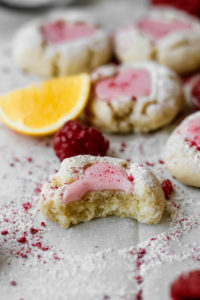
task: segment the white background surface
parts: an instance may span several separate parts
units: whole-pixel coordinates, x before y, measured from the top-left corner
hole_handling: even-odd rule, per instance
[[[123,158],[129,158],[135,161],[155,163],[150,168],[154,171],[160,180],[169,178],[174,182],[175,190],[167,204],[163,220],[157,225],[151,226],[140,224],[133,220],[111,217],[76,226],[67,230],[61,228],[57,225],[47,221],[38,213],[37,206],[38,194],[36,188],[47,179],[49,175],[59,168],[59,163],[52,149],[51,138],[40,139],[21,136],[11,131],[0,124],[0,178],[1,182],[0,197],[0,228],[9,232],[6,236],[0,235],[0,300],[66,300],[125,299],[129,300],[136,299],[137,291],[142,290],[143,299],[165,300],[169,299],[169,287],[174,278],[182,271],[200,267],[200,237],[199,233],[200,217],[200,207],[199,190],[185,187],[174,180],[167,171],[164,164],[159,164],[159,159],[163,159],[164,146],[169,133],[172,129],[173,125],[158,132],[146,135],[108,136],[111,141],[111,148],[110,153]],[[16,68],[11,58],[12,46],[12,38],[16,28],[37,14],[0,8],[0,93],[37,81],[37,79],[23,73]],[[84,6],[84,10],[89,11],[111,31],[120,26],[127,23],[148,9],[143,1],[110,1],[91,1],[90,5]],[[21,244],[16,240],[22,236],[26,230],[28,243]],[[45,251],[33,246],[37,241],[50,248]],[[28,202],[33,206],[26,212],[22,205]],[[139,285],[134,276],[142,275],[143,283]],[[34,236],[30,232],[31,226],[40,230]],[[146,253],[138,259],[140,248],[145,249]],[[125,152],[121,152],[121,142],[126,142]],[[16,286],[11,286],[10,281],[16,281]],[[20,253],[26,254],[27,258],[20,257]],[[41,226],[42,221],[46,222],[46,227]],[[27,161],[28,156],[32,158],[32,162]],[[142,265],[137,267],[138,260]]]

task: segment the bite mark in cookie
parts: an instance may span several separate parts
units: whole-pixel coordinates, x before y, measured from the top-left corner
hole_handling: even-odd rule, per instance
[[[143,223],[150,224],[155,224],[161,219],[165,204],[165,197],[159,182],[151,171],[135,163],[129,163],[124,160],[107,157],[98,157],[83,155],[66,159],[62,162],[60,170],[43,186],[39,203],[40,211],[50,220],[54,221],[67,228],[80,222],[84,222],[89,221],[95,218],[113,215],[123,217],[133,218]]]

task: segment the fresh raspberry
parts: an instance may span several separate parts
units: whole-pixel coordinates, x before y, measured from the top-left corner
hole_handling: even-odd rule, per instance
[[[196,16],[200,17],[200,0],[151,0],[151,3],[154,5],[167,5],[172,6],[178,9],[180,9],[186,11],[186,12]]]
[[[161,186],[165,195],[165,196],[167,199],[173,190],[173,187],[172,182],[168,179],[164,180],[161,184]]]
[[[85,154],[99,156],[97,155],[104,156],[109,148],[109,141],[104,138],[100,131],[90,127],[87,127],[77,122],[73,121],[67,121],[64,125],[56,134],[54,138],[54,149],[57,155],[61,161],[66,158],[78,155],[81,155]]]
[[[170,294],[172,300],[187,300],[200,299],[200,270],[196,270],[181,275],[172,283],[171,288]]]
[[[192,96],[192,102],[196,109],[199,110],[200,110],[200,78],[194,85],[191,92]]]

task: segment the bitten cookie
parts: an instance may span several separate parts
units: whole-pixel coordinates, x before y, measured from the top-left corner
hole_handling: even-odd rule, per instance
[[[180,181],[185,184],[193,186],[200,187],[200,112],[196,112],[185,119],[175,130],[169,138],[166,146],[165,155],[165,159],[166,165],[170,172]]]
[[[118,58],[121,62],[132,62],[144,60],[155,60],[160,63],[166,65],[177,72],[182,74],[199,69],[200,65],[200,24],[198,19],[183,12],[177,10],[164,8],[166,9],[157,9],[150,11],[147,15],[131,24],[119,30],[115,35],[115,51]]]
[[[136,163],[129,163],[124,160],[108,157],[98,157],[82,155],[66,159],[62,162],[61,167],[58,173],[50,177],[50,180],[43,186],[39,203],[40,211],[50,220],[54,221],[67,228],[80,222],[86,222],[98,217],[105,217],[111,215],[122,217],[134,218],[140,222],[148,224],[154,224],[160,221],[162,216],[165,204],[165,198],[159,182],[152,172],[141,165]]]
[[[24,25],[16,34],[13,47],[14,51],[14,58],[17,64],[24,70],[38,75],[47,77],[54,76],[61,76],[74,74],[82,72],[89,72],[98,66],[108,62],[112,54],[112,45],[111,40],[107,33],[91,20],[87,15],[76,12],[68,12],[64,11],[54,13],[47,16],[45,18],[36,20]]]
[[[93,84],[91,96],[87,110],[87,117],[89,122],[93,125],[105,131],[117,133],[126,132],[146,132],[157,129],[171,122],[180,110],[182,105],[182,88],[179,79],[175,73],[164,66],[151,62],[139,62],[141,63],[128,64],[119,66],[113,65],[102,66],[94,71],[91,76]]]

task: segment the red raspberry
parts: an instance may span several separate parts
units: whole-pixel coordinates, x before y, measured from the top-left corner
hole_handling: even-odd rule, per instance
[[[171,292],[170,292],[172,300],[182,300],[186,299],[190,300],[195,299],[200,299],[200,270],[196,270],[181,275],[172,283],[171,288]]]
[[[180,9],[186,11],[186,12],[200,17],[200,0],[151,0],[151,3],[154,5],[167,5],[172,6],[178,9]]]
[[[191,92],[192,96],[192,102],[196,109],[200,110],[200,80],[198,80],[194,85]]]
[[[161,186],[165,195],[166,198],[168,198],[170,194],[173,190],[173,186],[170,180],[168,179],[164,180],[161,184]]]
[[[87,127],[77,122],[73,121],[67,121],[64,125],[56,134],[53,141],[56,154],[60,159],[61,161],[66,158],[78,155],[82,155],[85,154],[99,156],[97,155],[104,156],[109,148],[109,141],[104,138],[100,131],[90,127]]]

